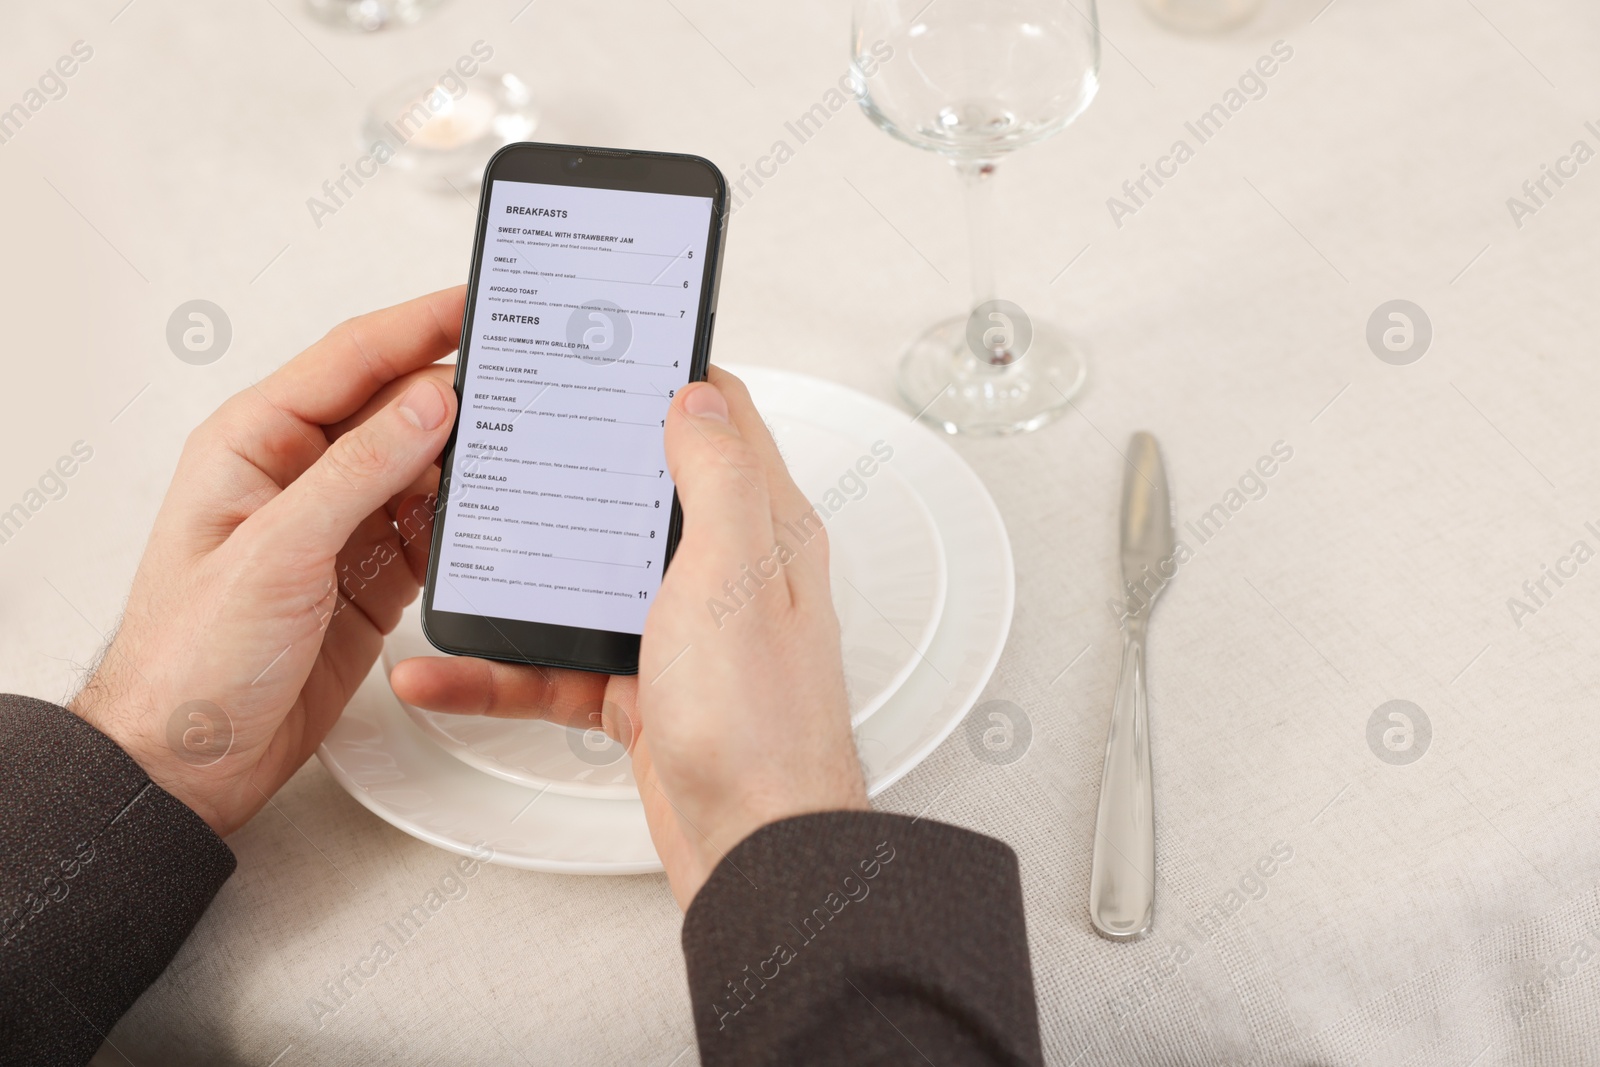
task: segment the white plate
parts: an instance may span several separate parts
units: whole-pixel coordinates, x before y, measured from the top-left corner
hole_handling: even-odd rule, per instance
[[[940,536],[922,500],[893,469],[893,463],[868,462],[869,477],[855,466],[871,446],[781,411],[767,418],[796,483],[825,515],[830,541],[833,601],[840,620],[847,690],[854,724],[866,720],[908,678],[933,639],[947,591],[946,563]],[[483,772],[532,788],[548,788],[563,795],[630,800],[638,795],[625,749],[597,731],[579,731],[541,721],[456,715],[426,710],[402,703],[409,717],[448,753]],[[383,662],[388,669],[407,657],[437,654],[422,633],[419,604],[413,604],[384,645]]]
[[[920,495],[943,538],[949,576],[945,608],[933,639],[906,682],[856,732],[871,794],[878,794],[924,759],[961,721],[990,677],[1005,643],[1013,610],[1014,576],[1011,552],[1001,517],[978,477],[942,439],[897,409],[832,383],[795,373],[751,367],[733,369],[746,380],[762,410],[803,412],[806,420],[858,441],[887,440],[895,451],[890,466]],[[473,770],[432,744],[378,681],[371,689],[389,698],[354,700],[319,750],[319,759],[355,798],[392,825],[440,847],[465,855],[489,846],[495,863],[559,873],[629,874],[660,870],[638,800],[606,801],[526,788]]]

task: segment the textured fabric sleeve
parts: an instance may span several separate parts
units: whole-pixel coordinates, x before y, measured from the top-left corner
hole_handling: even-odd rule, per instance
[[[936,822],[868,812],[831,812],[791,818],[762,828],[738,845],[718,865],[687,911],[682,934],[701,1057],[704,1064],[1040,1064],[1042,1056],[1017,861],[1009,847],[988,837]]]
[[[0,1064],[82,1064],[91,1057],[110,1028],[167,965],[236,864],[230,849],[192,810],[153,783],[115,743],[70,712],[42,701],[0,694],[0,1036]]]

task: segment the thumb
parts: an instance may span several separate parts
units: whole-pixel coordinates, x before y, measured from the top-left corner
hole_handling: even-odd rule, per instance
[[[733,567],[771,551],[773,534],[767,476],[758,452],[730,420],[727,401],[713,384],[697,381],[679,392],[670,409],[664,439],[667,466],[679,493],[684,517],[683,544],[679,554],[706,559],[721,557],[724,565]]]
[[[455,406],[454,392],[425,377],[417,379],[403,394],[359,425],[340,436],[321,457],[246,523],[262,528],[272,542],[290,553],[334,557],[364,518],[384,507],[390,498],[407,489],[437,458],[449,433]]]

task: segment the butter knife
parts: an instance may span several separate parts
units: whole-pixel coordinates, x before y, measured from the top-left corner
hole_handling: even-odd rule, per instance
[[[1130,438],[1121,504],[1121,562],[1124,590],[1123,657],[1107,741],[1092,858],[1089,909],[1095,931],[1108,939],[1126,941],[1143,937],[1152,928],[1155,881],[1155,848],[1152,771],[1146,684],[1145,637],[1153,604],[1175,573],[1175,540],[1167,479],[1159,446],[1153,435],[1139,431]]]

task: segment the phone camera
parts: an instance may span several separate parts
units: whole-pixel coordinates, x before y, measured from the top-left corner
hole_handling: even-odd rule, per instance
[[[570,170],[576,169],[583,161],[583,157],[575,157],[567,161],[567,168]]]

